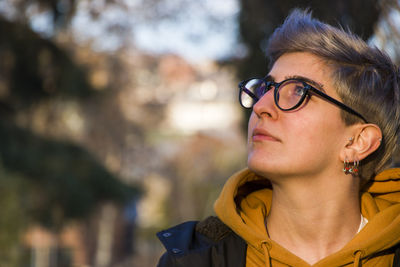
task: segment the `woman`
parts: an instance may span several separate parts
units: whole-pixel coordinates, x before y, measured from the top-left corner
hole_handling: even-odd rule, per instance
[[[246,80],[239,85],[241,106],[253,109],[248,128],[248,168],[237,173],[228,180],[214,206],[217,217],[211,217],[201,222],[188,222],[157,234],[168,250],[160,260],[159,266],[358,266],[398,266],[397,246],[400,241],[400,169],[388,169],[384,171],[398,147],[400,107],[399,102],[398,69],[386,54],[369,46],[356,36],[313,19],[309,13],[296,10],[291,13],[282,26],[275,30],[269,41],[267,51],[271,64],[267,77]]]

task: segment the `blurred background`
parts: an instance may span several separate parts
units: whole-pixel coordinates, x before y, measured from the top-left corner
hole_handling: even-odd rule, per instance
[[[212,206],[226,179],[246,165],[246,115],[239,107],[237,101],[237,83],[243,78],[266,75],[268,63],[264,55],[266,40],[276,26],[281,23],[293,7],[310,7],[317,18],[351,29],[370,43],[387,51],[397,63],[400,59],[400,4],[398,0],[298,0],[197,0],[0,0],[0,266],[59,267],[66,266],[155,266],[164,249],[154,235],[159,230],[187,220],[198,220],[213,214]]]

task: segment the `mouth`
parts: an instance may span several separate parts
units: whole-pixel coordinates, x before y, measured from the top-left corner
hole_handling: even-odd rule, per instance
[[[253,142],[270,141],[279,142],[282,141],[278,138],[274,136],[267,131],[261,128],[255,128],[252,133],[252,140]]]

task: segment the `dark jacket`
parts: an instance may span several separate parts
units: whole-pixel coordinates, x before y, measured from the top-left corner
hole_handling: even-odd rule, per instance
[[[199,222],[194,221],[186,222],[156,234],[165,247],[167,251],[162,255],[157,266],[160,267],[225,267],[246,267],[246,257],[247,245],[243,239],[237,235],[224,224],[216,217],[209,217],[203,221]],[[395,254],[393,267],[400,267],[400,243],[390,252]]]
[[[208,217],[206,220],[199,222],[192,221],[186,222],[156,234],[167,250],[162,256],[158,264],[159,267],[169,266],[196,267],[207,267],[212,266],[225,267],[245,267],[247,246],[244,240],[233,232],[216,217]]]

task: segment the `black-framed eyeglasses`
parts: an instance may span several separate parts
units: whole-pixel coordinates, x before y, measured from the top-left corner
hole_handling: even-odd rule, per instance
[[[261,78],[253,78],[246,80],[239,83],[239,102],[244,108],[251,109],[256,102],[274,86],[274,98],[275,104],[281,111],[290,111],[300,107],[308,95],[312,94],[317,95],[340,108],[362,119],[366,124],[367,121],[361,114],[337,100],[317,89],[300,79],[290,78],[278,83]]]

